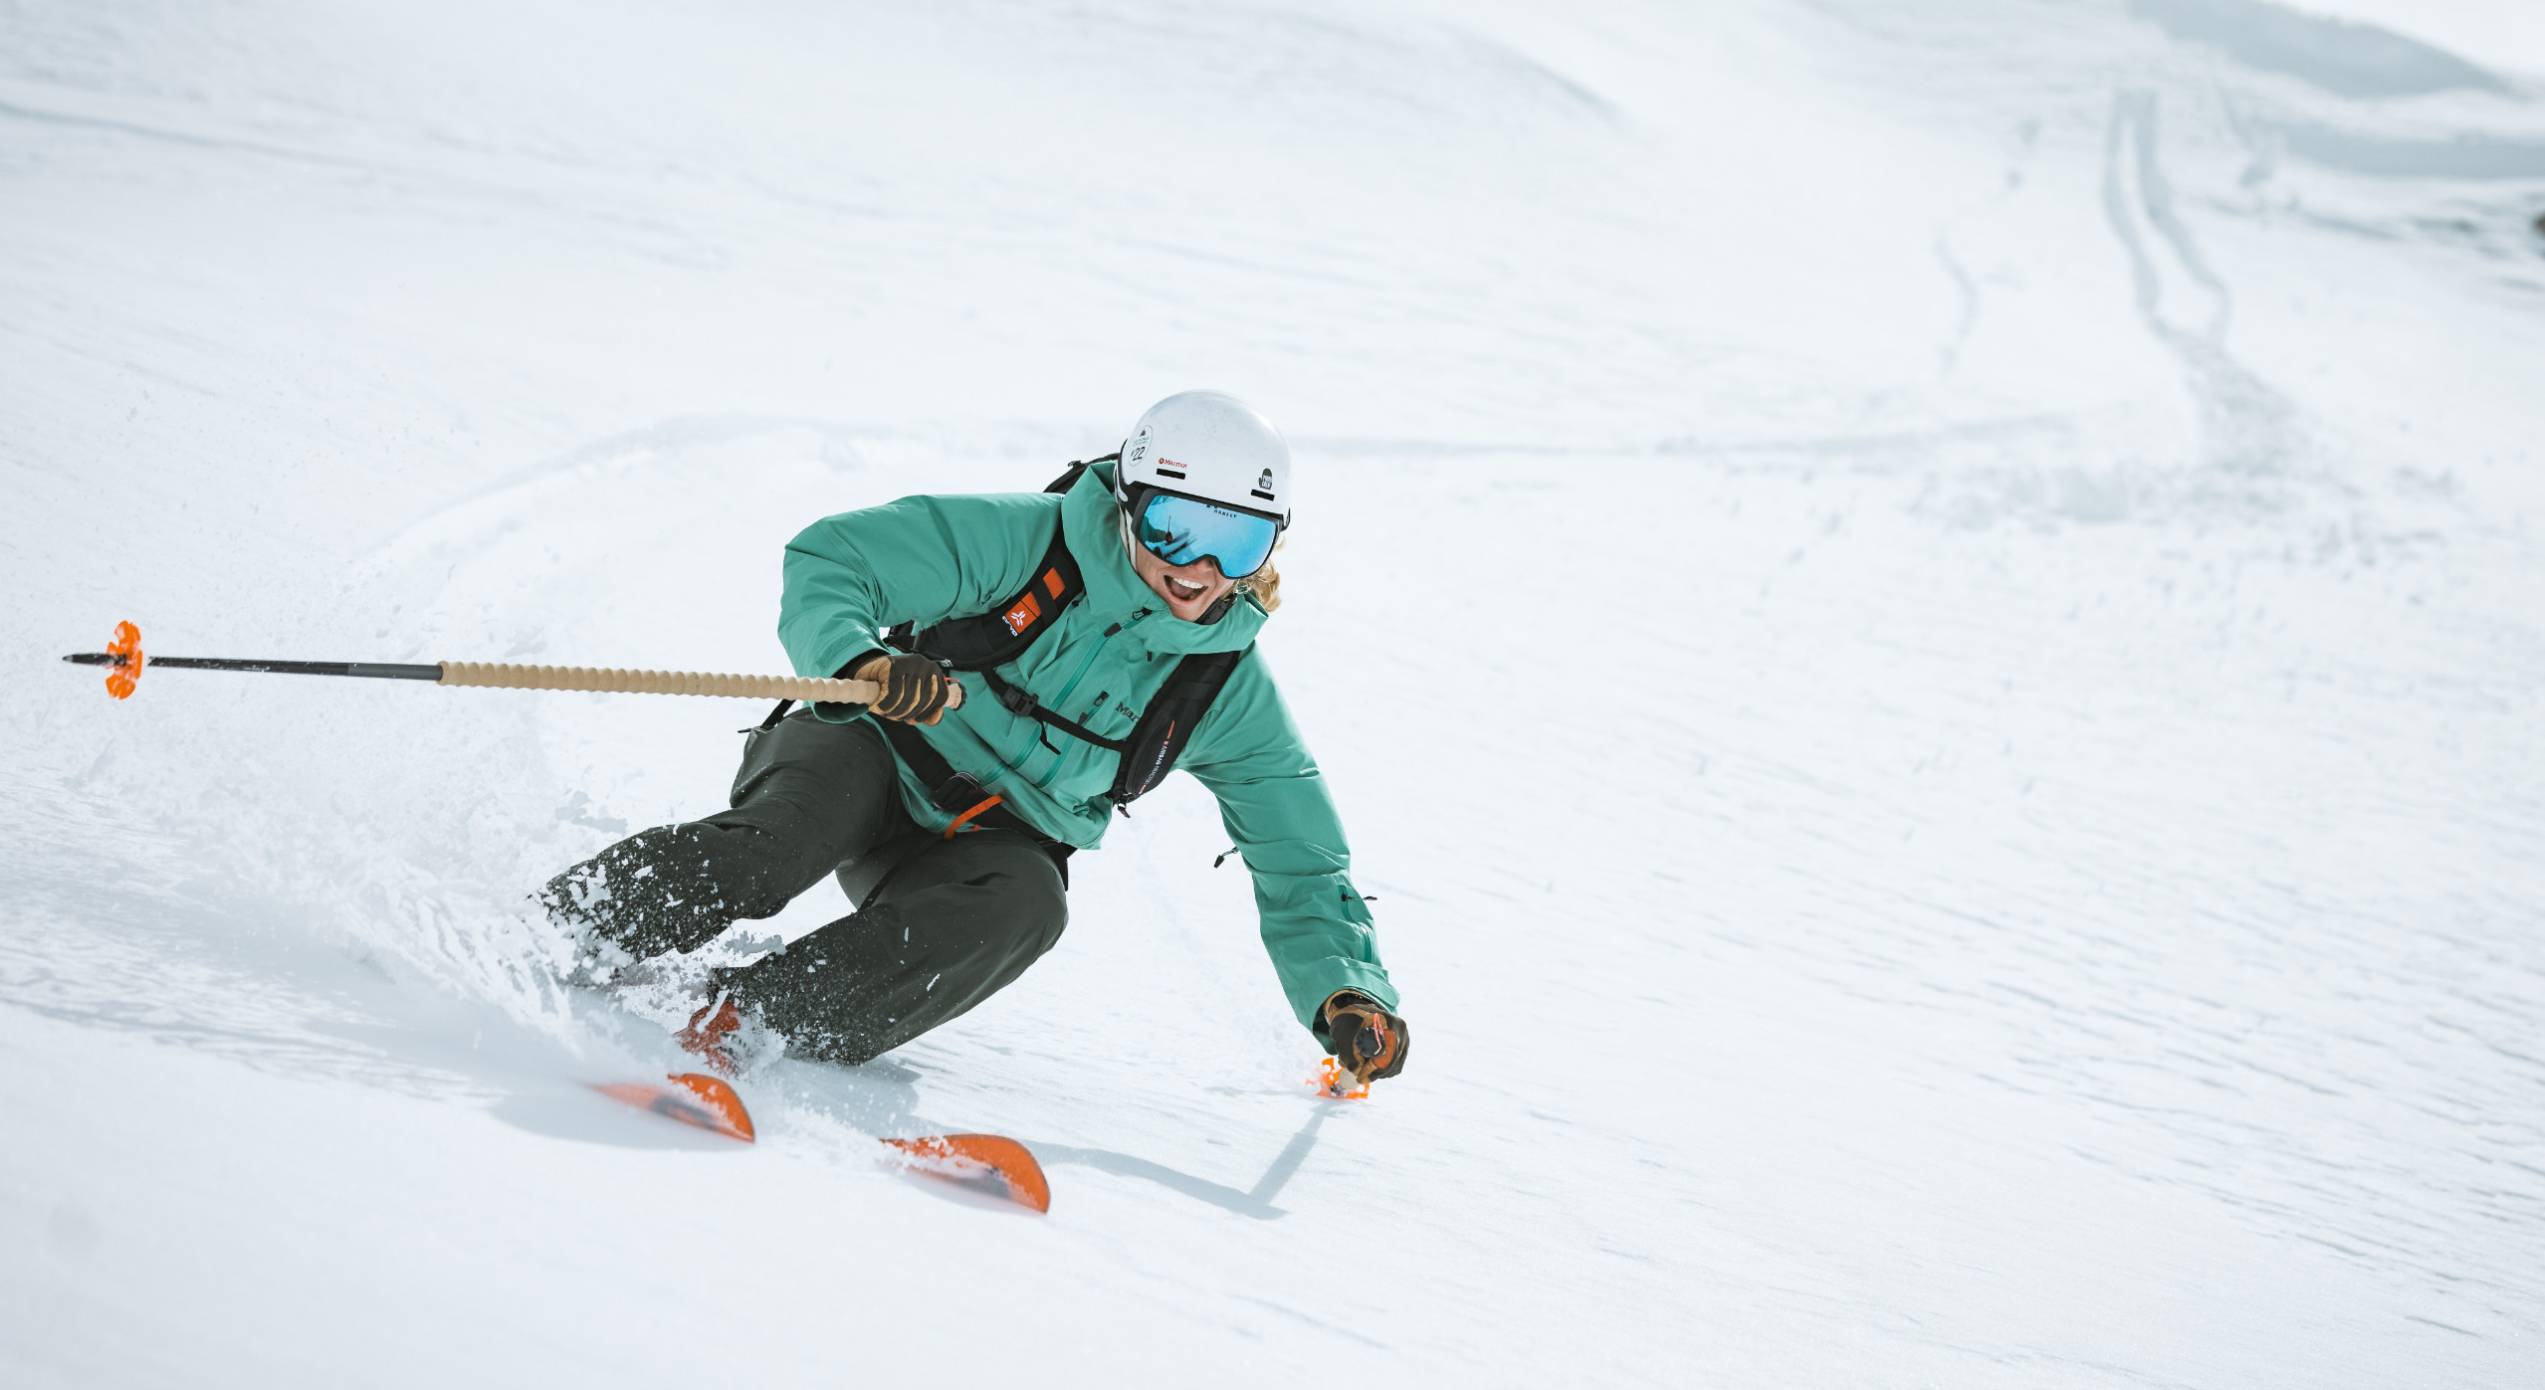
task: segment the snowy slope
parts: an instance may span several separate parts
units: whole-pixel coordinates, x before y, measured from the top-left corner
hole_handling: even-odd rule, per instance
[[[2376,1],[1870,4],[940,4],[31,3],[0,14],[0,660],[14,673],[0,764],[0,1383],[47,1385],[837,1382],[868,1373],[1263,1384],[1373,1373],[1424,1384],[2520,1385],[2545,1361],[2545,757],[2545,458],[2545,73],[2517,6],[2376,28]],[[773,671],[777,547],[811,517],[916,491],[1033,488],[1176,388],[1237,390],[1290,431],[1307,488],[1267,649],[1339,795],[1419,1047],[1370,1105],[1319,1104],[1206,795],[1179,781],[1080,863],[1063,947],[975,1015],[857,1071],[783,1063],[752,1082],[763,1142],[744,1152],[608,1106],[576,1083],[665,1063],[661,999],[618,1014],[558,995],[521,895],[615,835],[720,805],[745,706],[155,672],[125,705],[54,659],[135,618],[157,653],[509,659]],[[956,1127],[1014,1133],[1043,1154],[1057,1200],[1037,1219],[880,1167],[871,1136]],[[810,931],[839,910],[823,888],[757,933]]]

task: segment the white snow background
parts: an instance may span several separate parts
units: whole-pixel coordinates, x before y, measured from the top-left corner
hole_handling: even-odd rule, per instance
[[[2345,3],[2328,19],[2249,0],[1285,4],[12,0],[0,18],[0,1384],[30,1386],[861,1384],[919,1375],[1041,1385],[2531,1386],[2545,1383],[2545,513],[2545,44],[2533,8]],[[560,998],[523,895],[622,832],[719,808],[751,705],[154,671],[123,705],[59,659],[133,618],[155,654],[513,660],[773,671],[779,547],[812,518],[918,491],[1032,489],[1190,386],[1240,392],[1290,432],[1303,494],[1268,652],[1339,796],[1416,1038],[1408,1070],[1361,1106],[1319,1102],[1206,794],[1180,778],[1078,865],[1061,948],[981,1010],[863,1070],[782,1062],[748,1083],[763,1135],[749,1150],[610,1105],[578,1083],[667,1066],[666,1016]],[[1041,1151],[1057,1195],[1043,1218],[878,1164],[877,1134],[1005,1131]],[[825,885],[775,923],[793,935],[842,910]]]

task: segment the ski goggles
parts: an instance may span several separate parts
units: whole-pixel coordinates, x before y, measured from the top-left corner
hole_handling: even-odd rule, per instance
[[[1227,578],[1243,579],[1257,572],[1268,562],[1282,525],[1275,517],[1152,488],[1135,503],[1132,531],[1144,548],[1171,565],[1182,566],[1210,557]]]

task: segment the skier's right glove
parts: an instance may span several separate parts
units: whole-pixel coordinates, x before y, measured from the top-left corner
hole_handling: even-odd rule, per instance
[[[855,677],[880,683],[882,692],[869,708],[877,716],[907,723],[933,725],[939,722],[944,711],[961,703],[961,688],[948,670],[931,658],[910,653],[876,655],[857,669]]]
[[[1342,1068],[1363,1086],[1374,1080],[1394,1077],[1402,1071],[1409,1043],[1405,1021],[1365,996],[1351,991],[1339,991],[1323,1004],[1322,1017],[1327,1027],[1330,1050]]]

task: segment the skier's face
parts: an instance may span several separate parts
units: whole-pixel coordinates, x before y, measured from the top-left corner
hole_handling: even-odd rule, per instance
[[[1184,621],[1197,621],[1231,591],[1235,582],[1222,574],[1214,560],[1206,556],[1188,565],[1174,566],[1139,544],[1128,546],[1133,564],[1141,580],[1164,600],[1169,612]]]

